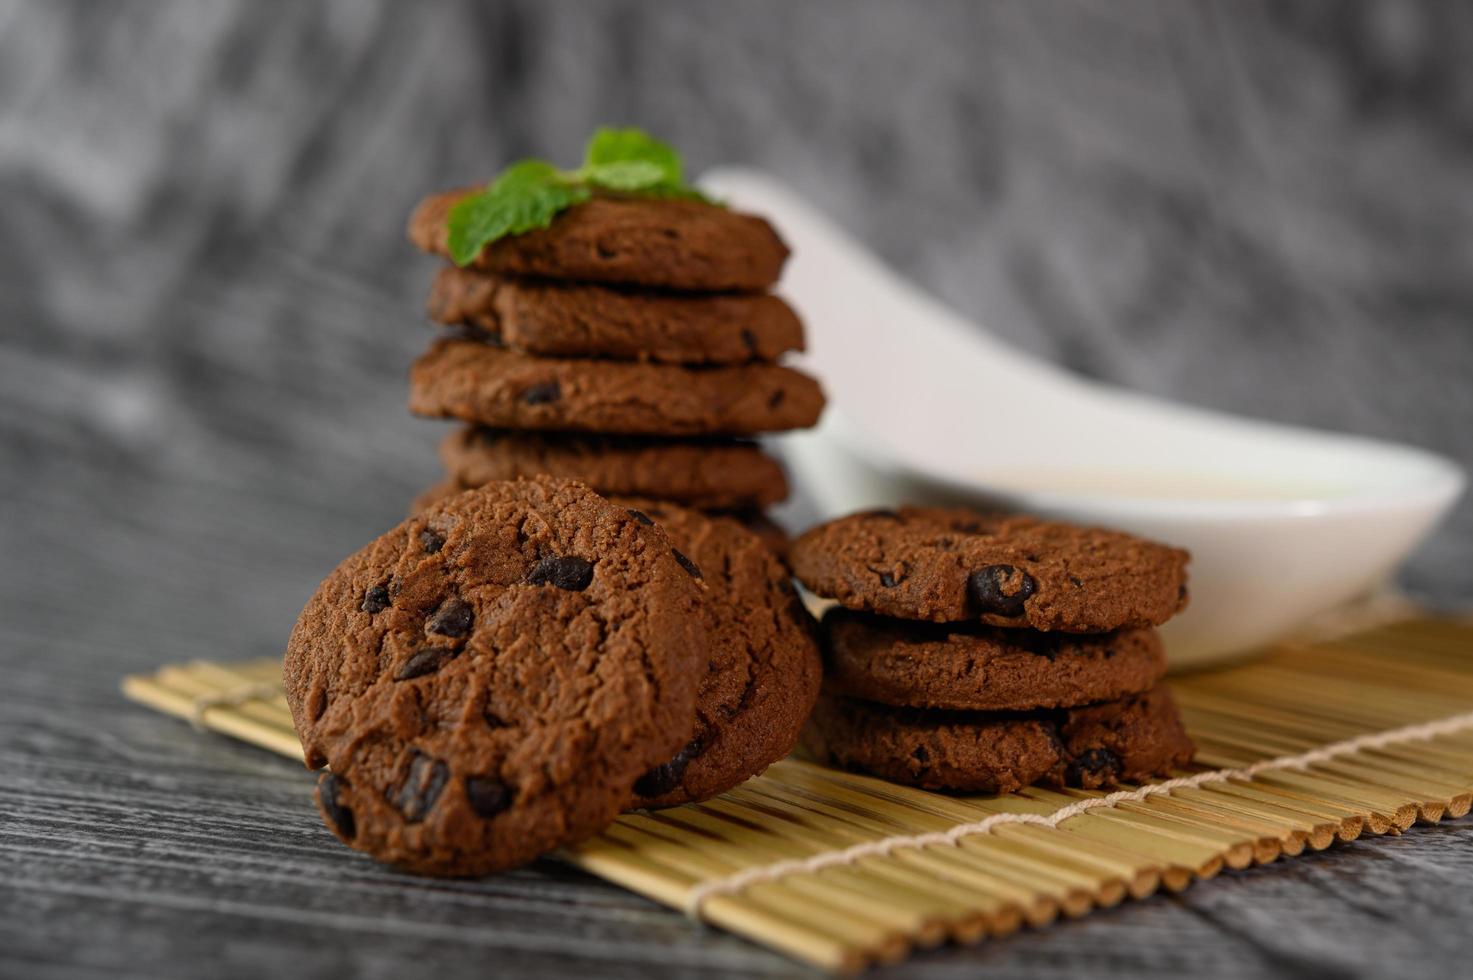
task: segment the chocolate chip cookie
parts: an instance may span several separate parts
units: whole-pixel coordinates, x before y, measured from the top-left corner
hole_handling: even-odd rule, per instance
[[[318,802],[327,823],[344,842],[385,862],[429,874],[478,875],[513,866],[600,830],[627,804],[635,781],[687,745],[694,729],[696,687],[709,652],[700,611],[704,586],[688,559],[678,556],[662,532],[574,482],[541,479],[496,484],[434,504],[346,559],[321,585],[303,611],[289,642],[284,671],[286,694],[310,769],[331,765],[318,784]]]
[[[765,219],[695,200],[601,195],[558,214],[549,227],[498,240],[487,246],[472,264],[478,270],[502,275],[627,284],[695,291],[763,291],[777,282],[789,250]],[[411,215],[408,231],[411,241],[423,251],[448,256],[447,216],[456,203],[478,188],[463,188],[426,197]]]
[[[789,541],[786,531],[759,510],[751,509],[715,510],[706,513],[735,521],[760,540],[773,554],[786,565],[786,557]],[[430,486],[416,496],[408,509],[408,514],[412,516],[432,505],[473,488],[463,485],[452,479],[445,479]]]
[[[690,743],[635,782],[632,807],[664,807],[711,798],[756,774],[791,750],[817,695],[821,677],[820,659],[809,615],[795,594],[788,572],[765,543],[732,518],[708,515],[656,501],[621,500],[638,519],[654,521],[701,573],[707,588],[700,607],[711,656],[701,677],[696,706],[698,722]]]
[[[470,487],[495,480],[543,474],[580,480],[602,494],[658,498],[708,510],[764,507],[786,498],[788,486],[781,466],[753,443],[733,440],[678,440],[607,435],[519,432],[468,426],[449,434],[440,444],[440,457],[450,477]]]
[[[834,608],[823,619],[826,682],[838,693],[892,705],[960,710],[1021,710],[1071,706],[1118,699],[1149,690],[1165,675],[1166,663],[1160,639],[1153,629],[1128,629],[1102,634],[1080,634],[997,628],[973,623],[938,624],[898,620]]]
[[[869,772],[889,780],[925,788],[978,792],[1012,792],[1034,782],[1093,789],[1167,774],[1190,760],[1195,750],[1184,729],[1168,689],[1163,685],[1138,696],[1088,707],[1023,713],[958,712],[890,707],[823,691],[802,736],[804,747],[827,764]]]
[[[585,431],[648,435],[727,435],[786,430],[814,425],[825,401],[817,381],[800,372],[768,364],[702,368],[627,362],[539,358],[454,337],[437,341],[410,369],[410,410],[423,415],[454,418],[500,428]]]
[[[1015,515],[977,512],[962,508],[904,507],[858,513],[816,527],[793,542],[790,555],[796,575],[810,590],[854,609],[902,618],[938,622],[973,620],[996,626],[1092,633],[1159,625],[1185,606],[1187,552],[1112,530],[1076,526]]]
[[[766,294],[687,294],[614,288],[605,286],[510,279],[473,270],[448,267],[438,272],[427,305],[433,321],[470,326],[492,341],[523,352],[552,357],[594,357],[682,364],[739,364],[754,361],[773,361],[785,353],[803,349],[803,327],[793,310],[778,297]]]

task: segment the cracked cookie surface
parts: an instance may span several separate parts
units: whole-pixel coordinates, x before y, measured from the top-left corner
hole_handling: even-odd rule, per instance
[[[600,195],[557,214],[549,227],[497,240],[483,249],[471,265],[476,269],[505,275],[633,284],[679,290],[713,291],[762,291],[778,280],[789,251],[770,224],[760,217],[695,200]],[[449,256],[447,219],[454,205],[480,188],[464,188],[431,195],[420,203],[410,217],[408,232],[411,242],[426,252]]]
[[[836,607],[827,612],[822,624],[827,684],[839,693],[892,705],[960,710],[1022,710],[1071,706],[1118,699],[1150,689],[1165,675],[1166,662],[1161,641],[1153,628],[1129,629],[1096,635],[995,628],[974,623],[933,624],[880,617]]]
[[[658,498],[705,510],[761,508],[786,498],[788,485],[781,465],[754,443],[734,440],[681,440],[605,435],[518,432],[469,426],[446,435],[438,452],[448,475],[464,487],[497,480],[544,474],[583,481],[601,494]]]
[[[318,802],[328,826],[346,843],[391,864],[424,873],[472,876],[511,867],[600,830],[627,804],[635,780],[687,744],[693,731],[696,685],[707,651],[699,606],[704,588],[661,532],[572,481],[537,480],[495,484],[434,503],[342,562],[309,600],[289,641],[284,671],[287,698],[310,768],[332,767],[318,782]]]
[[[979,621],[993,626],[1089,633],[1160,625],[1186,605],[1188,552],[1116,531],[1045,521],[1026,516],[978,512],[964,508],[904,507],[852,514],[813,528],[793,541],[789,554],[798,579],[816,594],[836,600],[847,608],[906,619],[940,622]]]
[[[701,600],[701,613],[709,643],[709,661],[700,673],[696,730],[689,744],[636,781],[632,807],[663,807],[710,798],[746,780],[790,752],[818,693],[822,671],[812,621],[793,588],[788,570],[764,541],[732,517],[707,515],[654,500],[617,500],[664,530],[675,546],[700,569],[707,588]]]
[[[1033,783],[1094,789],[1166,774],[1191,760],[1194,750],[1167,686],[1159,685],[1148,692],[1125,699],[1078,708],[1020,713],[962,712],[891,707],[831,693],[826,689],[820,696],[802,736],[803,745],[821,762],[924,788],[976,792],[1012,792]]]
[[[785,353],[803,349],[803,325],[786,302],[771,294],[685,294],[594,285],[521,280],[447,266],[438,273],[431,289],[427,310],[435,322],[472,327],[490,340],[526,353],[556,357],[590,357],[683,364],[738,364],[756,361],[773,361]]]
[[[780,431],[814,425],[823,409],[824,395],[816,380],[793,369],[767,364],[701,368],[632,362],[539,358],[463,338],[438,339],[412,366],[410,376],[410,410],[422,415],[455,418],[497,428],[617,433],[643,435],[725,435]]]

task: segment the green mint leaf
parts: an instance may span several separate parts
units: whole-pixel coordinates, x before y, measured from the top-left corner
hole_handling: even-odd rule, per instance
[[[472,262],[485,246],[501,238],[549,226],[558,212],[590,198],[591,192],[585,187],[567,182],[555,167],[541,160],[523,160],[508,167],[485,190],[461,200],[452,208],[448,217],[448,243],[452,261],[462,267]]]
[[[625,192],[648,191],[663,187],[667,179],[666,170],[653,162],[642,160],[626,160],[584,166],[576,174],[590,184],[610,190]]]
[[[595,189],[651,197],[695,200],[720,206],[718,202],[684,183],[682,160],[671,146],[636,128],[603,128],[596,131],[587,145],[583,167],[573,172],[561,171],[546,161],[527,158],[508,167],[484,190],[466,197],[452,208],[447,219],[448,249],[455,264],[462,267],[472,263],[484,248],[496,240],[549,226],[559,212],[591,198]]]
[[[585,149],[584,168],[592,168],[607,164],[631,162],[645,162],[661,168],[662,176],[659,184],[680,187],[683,183],[683,166],[679,154],[669,145],[636,128],[619,128],[601,127],[591,137]]]

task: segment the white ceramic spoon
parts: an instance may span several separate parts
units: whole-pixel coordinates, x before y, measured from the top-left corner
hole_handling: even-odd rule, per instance
[[[1199,665],[1250,651],[1282,637],[1315,616],[1366,594],[1380,586],[1452,505],[1465,483],[1461,470],[1447,459],[1414,448],[1233,417],[1094,383],[1014,351],[905,281],[783,185],[758,172],[725,168],[707,175],[702,184],[734,206],[769,217],[794,251],[780,289],[806,320],[809,351],[801,365],[822,379],[830,403],[820,427],[776,440],[807,509],[823,517],[902,502],[951,501],[1006,505],[1075,521],[1116,527],[1191,549],[1192,603],[1164,632],[1173,666]]]

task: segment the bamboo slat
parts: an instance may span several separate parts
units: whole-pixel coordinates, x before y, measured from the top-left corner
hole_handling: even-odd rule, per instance
[[[1200,752],[1193,765],[1165,784],[1107,793],[1033,787],[1007,796],[959,796],[926,792],[790,757],[716,800],[657,812],[625,814],[598,837],[560,852],[562,859],[650,898],[831,972],[850,972],[946,941],[972,942],[1149,896],[1162,887],[1177,890],[1223,871],[1288,858],[1362,836],[1404,832],[1413,825],[1466,815],[1473,806],[1473,623],[1421,617],[1322,642],[1289,644],[1255,661],[1175,679],[1173,687]],[[123,680],[126,696],[161,711],[298,760],[302,755],[280,687],[280,661],[266,659],[232,664],[198,661]]]

